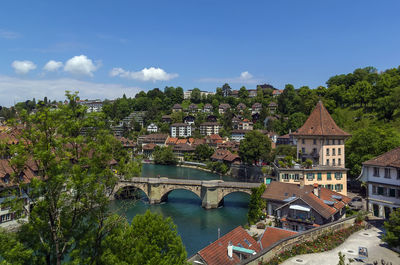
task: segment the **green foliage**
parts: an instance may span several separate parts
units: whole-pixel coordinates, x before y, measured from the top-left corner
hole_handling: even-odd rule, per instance
[[[339,251],[338,254],[339,260],[338,265],[344,265],[349,265],[354,262],[354,260],[349,258],[348,261],[348,263],[346,264],[346,256]]]
[[[297,155],[297,148],[296,146],[288,145],[277,145],[275,149],[273,151],[273,157],[274,159],[277,155],[282,156],[289,156],[296,157]]]
[[[209,160],[212,155],[213,155],[214,151],[214,149],[206,144],[201,144],[196,146],[195,153],[197,160],[203,161],[208,160]]]
[[[104,251],[101,256],[101,264],[146,265],[155,265],[186,264],[187,254],[180,237],[177,232],[176,227],[173,223],[171,218],[164,219],[160,214],[152,213],[148,210],[144,215],[136,215],[133,219],[131,225],[124,222],[111,231],[103,243]]]
[[[172,148],[173,147],[156,147],[153,153],[154,162],[157,164],[168,165],[172,165],[177,163],[177,159],[174,154]]]
[[[229,167],[225,164],[222,162],[216,161],[218,162],[211,162],[207,163],[207,168],[211,170],[213,172],[215,172],[219,174],[225,174],[229,171]]]
[[[267,187],[263,184],[261,184],[261,186],[257,188],[253,188],[252,191],[250,200],[248,208],[249,208],[248,213],[248,220],[249,224],[253,224],[259,221],[262,216],[263,216],[263,210],[265,209],[266,205],[266,201],[263,199],[261,197]]]
[[[390,150],[400,145],[400,134],[392,128],[383,126],[370,126],[365,128],[361,128],[354,132],[352,137],[346,142],[346,167],[350,168],[349,176],[353,178],[358,177],[361,171],[362,162],[363,162],[381,154]]]
[[[390,216],[389,220],[384,223],[385,228],[386,232],[382,239],[390,246],[393,247],[400,247],[400,240],[399,242],[400,234],[400,209],[398,208],[392,212]]]
[[[201,93],[200,89],[196,88],[194,88],[191,93],[190,98],[191,102],[196,104],[201,102]]]
[[[11,233],[0,229],[0,265],[24,265],[33,264],[32,260],[36,260],[33,256],[33,250],[27,248],[16,238],[16,234]]]
[[[249,131],[245,136],[243,140],[241,141],[239,149],[239,155],[242,161],[250,165],[260,160],[266,161],[270,158],[271,146],[271,141],[268,136],[265,135],[258,131]]]

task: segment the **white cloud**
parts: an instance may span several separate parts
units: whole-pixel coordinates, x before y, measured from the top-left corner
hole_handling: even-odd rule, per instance
[[[36,65],[31,61],[26,60],[24,61],[16,61],[18,60],[14,61],[13,60],[12,64],[11,64],[17,74],[26,74],[30,71],[36,69]]]
[[[145,68],[140,71],[135,72],[129,71],[127,71],[121,68],[113,68],[110,72],[110,76],[114,77],[118,76],[124,78],[133,79],[143,81],[154,81],[152,82],[161,81],[167,81],[174,78],[178,77],[178,74],[174,73],[168,73],[164,70],[160,68],[151,67],[149,68]]]
[[[254,76],[250,73],[247,71],[245,71],[241,73],[239,77],[235,77],[217,78],[203,78],[198,81],[202,82],[219,83],[230,83],[249,84],[253,84],[258,83],[262,81],[261,79],[254,78]]]
[[[81,56],[75,56],[70,59],[66,62],[64,67],[64,71],[77,75],[82,75],[93,76],[93,72],[97,70],[99,67],[99,65],[95,65],[92,60],[88,58],[84,55],[79,55]]]
[[[15,39],[20,37],[20,34],[15,32],[9,31],[2,29],[0,29],[0,38],[9,39]]]
[[[111,99],[121,97],[124,93],[128,96],[133,96],[143,89],[135,87],[128,87],[118,84],[112,84],[88,82],[69,78],[64,78],[52,80],[30,80],[0,75],[0,105],[5,106],[10,106],[14,104],[14,102],[24,101],[28,99],[36,98],[37,99],[47,97],[52,100],[65,100],[65,90],[74,91],[79,91],[79,96],[84,99],[88,98],[89,99],[97,98],[104,99],[106,98]]]
[[[63,66],[63,63],[62,62],[58,62],[53,60],[51,60],[46,63],[46,64],[43,68],[43,70],[50,72],[52,72],[56,71]]]

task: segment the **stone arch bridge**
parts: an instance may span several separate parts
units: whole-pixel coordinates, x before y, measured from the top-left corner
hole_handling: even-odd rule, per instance
[[[120,180],[114,189],[114,194],[125,188],[136,188],[141,190],[145,193],[149,200],[150,204],[157,204],[167,200],[168,195],[171,191],[181,189],[190,191],[196,194],[201,199],[203,208],[210,209],[216,208],[223,204],[224,197],[231,193],[238,192],[243,192],[251,195],[251,189],[255,187],[259,187],[261,183],[228,182],[217,180],[206,181],[198,180],[173,179],[163,178],[133,178],[130,180]]]

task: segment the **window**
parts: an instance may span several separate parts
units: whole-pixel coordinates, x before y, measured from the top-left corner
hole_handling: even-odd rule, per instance
[[[327,139],[326,142],[327,145],[329,145],[329,139]]]
[[[302,144],[305,144],[305,139],[302,139]]]
[[[338,155],[341,155],[341,148],[338,148]]]
[[[375,177],[379,177],[379,168],[375,167],[373,169],[373,176]]]
[[[326,155],[329,156],[330,154],[329,155],[330,151],[329,153],[330,149],[328,147],[326,150]]]
[[[336,151],[334,147],[332,150],[332,154],[333,156],[337,154],[336,153],[335,151]]]
[[[335,190],[339,192],[343,190],[343,184],[336,184],[335,186]]]
[[[384,177],[387,178],[391,178],[390,173],[390,168],[385,168],[385,173]]]
[[[299,174],[294,174],[294,178],[292,178],[296,181],[300,180],[299,179]]]
[[[338,161],[338,165],[341,165],[341,158],[339,158]]]
[[[400,189],[398,189],[397,192],[397,198],[400,198]]]
[[[377,194],[377,187],[374,185],[372,185],[372,194]]]
[[[396,196],[395,193],[396,195],[396,190],[394,189],[389,189],[389,196],[391,197],[395,197]]]
[[[335,159],[332,159],[332,165],[335,166],[336,162],[335,164]]]
[[[303,146],[301,149],[302,154],[305,154],[305,148]]]
[[[377,194],[380,195],[384,195],[384,188],[382,187],[378,187],[377,190]]]
[[[322,180],[322,174],[321,173],[317,173],[317,180],[320,180],[318,181]]]
[[[282,178],[284,181],[288,181],[289,179],[289,174],[282,174]]]
[[[335,172],[335,179],[340,180],[342,177],[342,173],[340,172]]]
[[[331,180],[331,172],[328,172],[327,175],[327,180]]]
[[[335,145],[335,139],[333,139],[332,142],[333,145]]]
[[[329,159],[326,159],[326,165],[329,165],[330,162]]]
[[[332,185],[331,184],[327,184],[325,187],[330,190],[332,190]]]
[[[307,173],[307,178],[309,181],[314,180],[314,173]]]
[[[316,154],[317,153],[317,149],[315,148],[313,148],[313,153]]]

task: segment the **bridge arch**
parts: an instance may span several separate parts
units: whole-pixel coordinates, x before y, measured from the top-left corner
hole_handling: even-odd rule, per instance
[[[116,186],[114,190],[115,190],[114,195],[114,196],[118,196],[123,190],[133,188],[141,191],[146,195],[147,199],[151,199],[150,198],[148,190],[148,186],[146,184],[136,183],[138,184],[130,183],[124,183]]]
[[[168,196],[172,191],[179,190],[184,190],[189,191],[197,196],[200,200],[202,199],[201,194],[201,186],[191,186],[187,187],[178,185],[180,186],[164,186],[163,191],[161,195],[161,201],[167,201],[168,197]]]
[[[221,189],[220,195],[219,197],[218,206],[222,206],[224,203],[224,201],[225,197],[231,194],[238,193],[246,194],[249,195],[249,199],[251,195],[251,190],[243,189],[238,190],[236,189]]]

